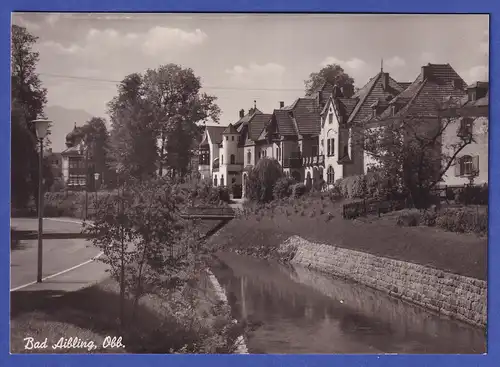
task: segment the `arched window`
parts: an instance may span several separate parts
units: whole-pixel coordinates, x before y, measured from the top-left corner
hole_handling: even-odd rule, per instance
[[[335,134],[333,130],[329,130],[327,133],[327,156],[334,156],[335,146],[335,141],[334,136]]]
[[[230,159],[230,164],[235,164],[235,155],[233,154],[231,154]]]
[[[220,182],[220,186],[224,186],[224,175],[221,175]]]
[[[327,170],[327,184],[333,184],[335,180],[335,174],[334,170],[332,166],[329,166]]]

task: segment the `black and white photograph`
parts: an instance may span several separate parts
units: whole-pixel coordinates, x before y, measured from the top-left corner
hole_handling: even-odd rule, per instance
[[[486,354],[488,233],[489,14],[277,13],[71,13],[14,12],[11,19],[11,91],[10,352],[14,354]]]

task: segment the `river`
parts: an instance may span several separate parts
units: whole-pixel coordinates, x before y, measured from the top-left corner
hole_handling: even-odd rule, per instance
[[[247,346],[250,353],[263,354],[329,354],[380,353],[471,354],[486,352],[485,331],[445,317],[436,315],[417,307],[361,285],[332,277],[308,269],[231,253],[220,253],[212,270],[225,290],[235,318],[249,322],[253,326],[247,337]]]

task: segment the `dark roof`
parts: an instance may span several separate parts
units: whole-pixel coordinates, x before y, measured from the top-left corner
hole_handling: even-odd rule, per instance
[[[382,84],[382,78],[385,73],[380,72],[368,81],[369,82],[353,95],[353,98],[358,100],[356,105],[349,117],[347,122],[350,124],[356,124],[366,120],[366,119],[373,114],[371,105],[376,101],[379,100],[385,101],[399,95],[403,90],[402,86],[389,76],[388,77],[388,85],[385,89]]]
[[[321,129],[320,126],[320,113],[319,106],[316,99],[308,98],[299,98],[294,104],[291,109],[292,113],[292,118],[295,119],[296,125],[298,129],[299,135],[319,135]]]
[[[277,131],[280,135],[285,136],[294,136],[299,135],[295,128],[293,120],[291,116],[291,109],[281,109],[279,110],[274,110],[273,114],[276,122]]]
[[[349,98],[337,98],[337,105],[339,109],[339,112],[345,116],[350,116],[352,112],[356,106],[358,102],[357,99]]]
[[[208,145],[208,141],[206,137],[208,133],[209,134],[211,138],[212,143],[215,144],[220,144],[222,141],[222,135],[226,127],[222,126],[206,126],[205,135],[203,139],[201,144],[207,143]]]
[[[462,79],[449,64],[428,64],[411,85],[390,102],[397,107],[395,116],[411,115],[416,116],[436,116],[439,105],[446,97],[457,98],[464,97],[466,85]],[[392,116],[391,108],[387,108],[376,120],[382,120]]]
[[[398,82],[398,83],[403,89],[403,90],[409,87],[412,83],[413,82]]]
[[[251,119],[253,115],[258,114],[262,114],[262,113],[259,109],[255,108],[251,108],[248,113],[241,118],[235,123],[234,122],[234,127],[237,128],[238,131],[241,131],[242,127]]]
[[[273,115],[269,114],[264,114],[260,113],[262,114],[254,114],[248,124],[249,127],[248,132],[248,138],[253,141],[257,141],[258,140],[261,133]]]
[[[222,135],[229,134],[238,134],[238,132],[236,128],[231,124],[229,124],[226,129],[222,132]]]
[[[81,152],[79,146],[75,145],[77,146],[73,146],[66,149],[62,152],[61,153],[60,152],[61,156],[70,155],[81,155]]]

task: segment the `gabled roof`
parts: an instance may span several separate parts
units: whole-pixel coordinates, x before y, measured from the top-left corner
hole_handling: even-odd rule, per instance
[[[225,129],[222,133],[222,135],[238,134],[238,132],[236,128],[230,123]]]
[[[372,107],[369,107],[377,100],[387,100],[388,98],[392,98],[398,95],[403,91],[403,87],[388,75],[388,83],[387,88],[384,88],[382,84],[385,72],[380,72],[368,81],[368,83],[355,93],[352,98],[359,100],[349,117],[347,123],[352,124],[356,124],[365,121],[372,113]]]
[[[62,157],[63,156],[70,155],[74,156],[76,155],[80,155],[82,154],[80,149],[79,145],[75,145],[75,146],[70,147],[66,149],[62,152],[60,153]]]
[[[205,132],[204,136],[200,145],[209,144],[208,136],[209,134],[212,144],[220,144],[222,141],[222,135],[224,131],[227,127],[223,126],[206,126]]]
[[[290,109],[282,109],[278,110],[274,110],[273,115],[275,119],[276,123],[277,132],[283,136],[297,136],[299,132],[297,132],[292,118]]]
[[[465,96],[466,83],[463,80],[449,64],[427,64],[422,71],[411,85],[389,103],[396,106],[396,111],[394,117],[399,117],[411,115],[416,116],[437,116],[437,112],[439,105],[445,97],[458,98]],[[378,116],[375,120],[383,120],[393,116],[392,109],[390,106]]]
[[[250,140],[254,141],[258,141],[261,134],[267,124],[270,120],[272,116],[271,114],[264,114],[260,113],[262,114],[257,114],[253,115],[251,119],[248,123],[249,128],[248,131],[247,138]]]
[[[294,104],[291,109],[292,115],[292,119],[295,119],[299,135],[318,135],[320,132],[320,113],[319,106],[316,100],[311,98],[299,98]]]
[[[237,128],[238,131],[241,131],[242,127],[256,114],[262,114],[262,112],[258,109],[255,107],[253,108],[251,108],[247,114],[246,114],[235,123],[234,122],[234,127]]]

